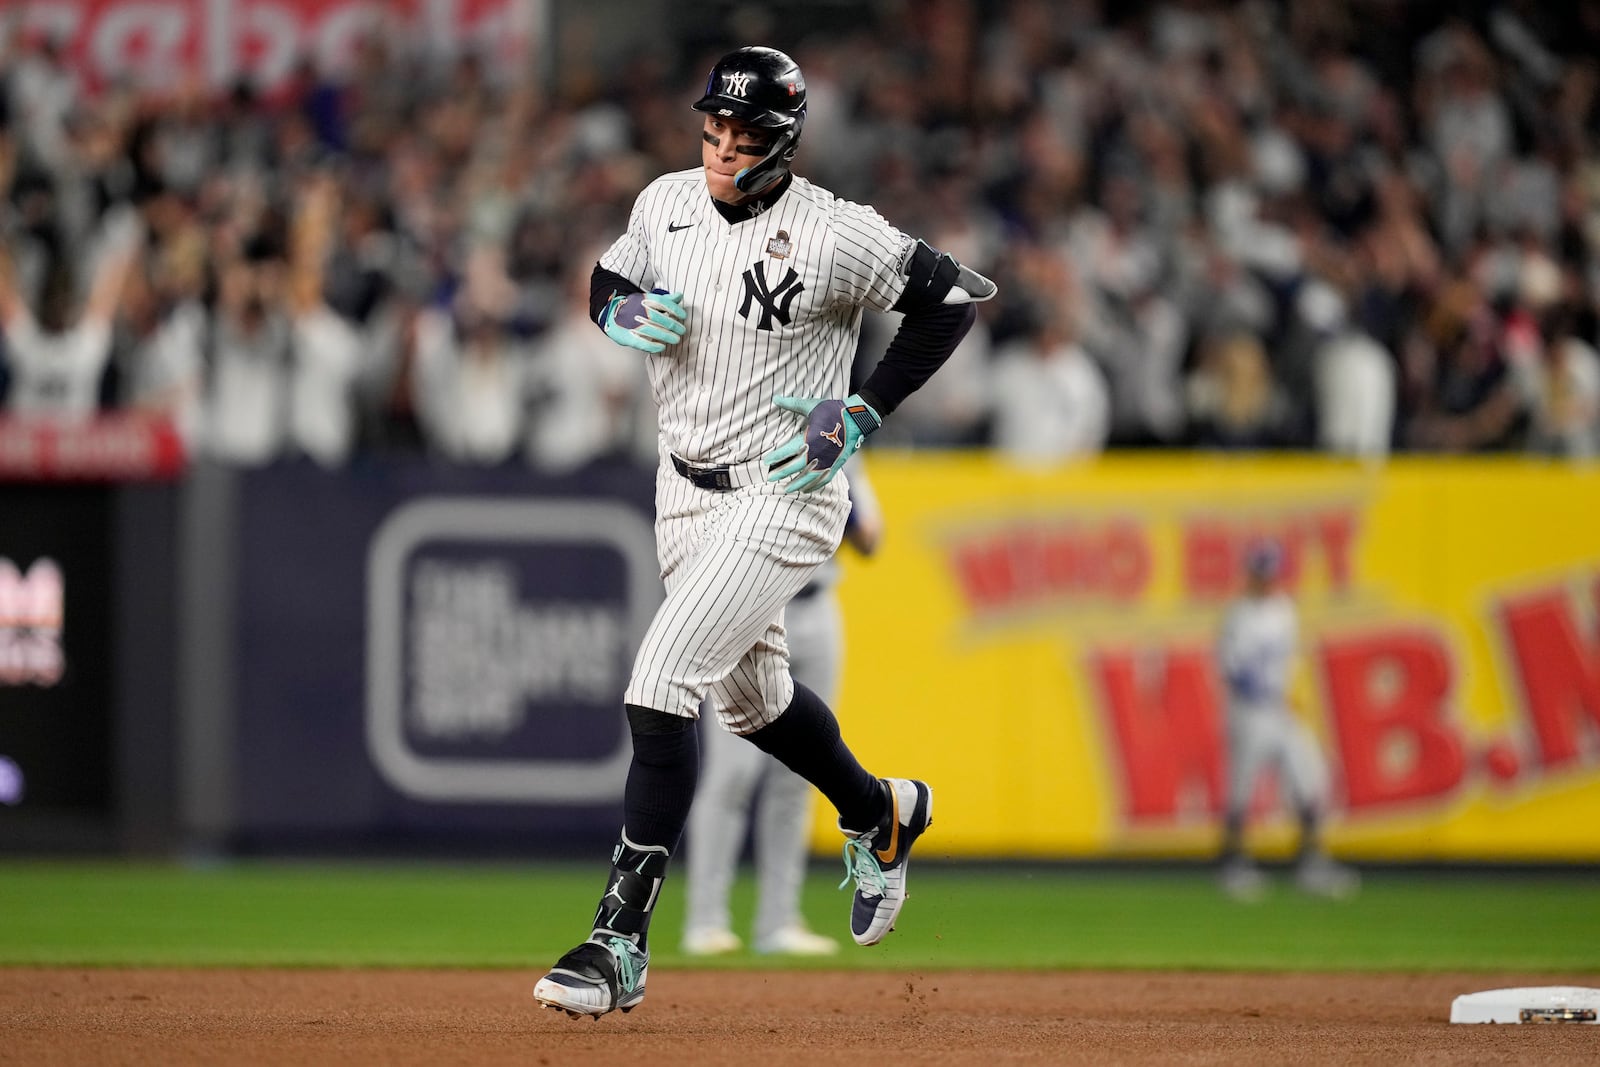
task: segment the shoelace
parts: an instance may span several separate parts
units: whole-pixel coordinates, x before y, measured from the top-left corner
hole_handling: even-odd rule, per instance
[[[624,993],[632,993],[637,987],[640,969],[637,960],[637,950],[631,941],[625,938],[613,936],[605,942],[612,952],[617,964],[619,986]]]
[[[837,887],[842,890],[853,881],[867,895],[886,896],[887,886],[880,864],[869,843],[861,838],[847,838],[842,852],[847,876]],[[869,884],[875,893],[864,891]]]

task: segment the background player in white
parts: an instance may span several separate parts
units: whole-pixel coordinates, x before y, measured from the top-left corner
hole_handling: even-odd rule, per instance
[[[617,343],[644,351],[659,416],[656,535],[666,595],[637,652],[624,700],[634,747],[624,795],[624,823],[588,939],[560,959],[533,991],[545,1006],[593,1016],[636,1006],[645,995],[650,917],[689,813],[700,766],[695,718],[708,693],[719,721],[814,784],[837,809],[854,884],[850,925],[857,944],[874,945],[890,931],[905,899],[906,864],[911,846],[932,820],[932,793],[923,781],[870,775],[847,748],[828,704],[789,675],[783,608],[834,554],[850,509],[840,468],[890,413],[946,360],[976,317],[970,302],[994,296],[993,283],[891,226],[873,209],[839,199],[789,170],[805,119],[805,80],[791,58],[771,48],[745,48],[719,59],[694,110],[702,112],[701,166],[661,176],[637,197],[626,232],[604,253],[593,274],[591,307],[597,325]],[[864,309],[903,312],[902,325],[859,392],[845,396]]]
[[[1359,886],[1356,871],[1334,862],[1323,850],[1321,836],[1328,803],[1329,779],[1323,756],[1311,733],[1292,711],[1289,693],[1298,654],[1298,623],[1295,605],[1279,582],[1283,557],[1278,544],[1260,540],[1246,548],[1244,563],[1246,587],[1225,613],[1217,652],[1220,672],[1227,689],[1228,780],[1219,876],[1224,891],[1242,900],[1258,899],[1266,889],[1265,874],[1246,851],[1244,838],[1250,802],[1262,775],[1276,768],[1281,790],[1293,805],[1301,827],[1294,873],[1297,885],[1306,892],[1333,897],[1347,896]]]
[[[831,955],[838,950],[838,941],[809,929],[800,907],[813,796],[810,784],[769,755],[721,728],[703,732],[704,769],[687,829],[687,905],[683,949],[688,955],[718,955],[739,950],[744,944],[732,928],[729,896],[752,812],[757,813],[753,845],[757,897],[752,926],[752,946],[757,953],[806,956]],[[784,621],[793,677],[832,704],[845,646],[843,620],[836,589],[839,566],[834,562],[823,567],[785,608]],[[882,529],[881,514],[859,455],[846,463],[851,506],[843,541],[864,556],[875,551]]]

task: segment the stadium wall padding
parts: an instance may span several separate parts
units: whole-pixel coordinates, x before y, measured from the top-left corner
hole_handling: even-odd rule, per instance
[[[1125,859],[1206,857],[1214,846],[1224,764],[1220,694],[1209,650],[1246,541],[1264,535],[1281,540],[1305,638],[1296,706],[1331,755],[1335,792],[1330,844],[1350,859],[1403,862],[1600,862],[1600,615],[1600,471],[1531,459],[1395,459],[1378,466],[1307,457],[1120,455],[1054,470],[1020,469],[987,454],[879,451],[867,457],[888,525],[874,559],[843,558],[847,654],[838,713],[850,742],[876,773],[926,777],[938,797],[929,855],[956,858]],[[617,464],[550,478],[516,467],[472,472],[422,460],[360,463],[336,472],[297,462],[250,471],[197,468],[173,488],[8,488],[3,555],[23,570],[45,556],[65,564],[67,688],[14,684],[0,694],[0,726],[29,720],[50,751],[27,749],[33,801],[0,807],[0,841],[12,847],[228,850],[465,848],[591,854],[611,845],[629,749],[618,702],[637,640],[661,595],[650,529],[654,472]],[[1256,843],[1281,856],[1292,846],[1292,826],[1269,783],[1257,799]],[[831,813],[819,802],[813,840],[820,855],[838,848]]]
[[[1210,652],[1224,602],[1237,589],[1241,549],[1252,537],[1274,537],[1286,548],[1288,585],[1301,607],[1303,658],[1295,705],[1330,753],[1336,786],[1330,844],[1346,856],[1389,861],[1593,861],[1599,858],[1600,752],[1600,470],[1528,459],[1395,459],[1381,466],[1314,458],[1207,455],[1117,456],[1051,471],[1020,469],[989,456],[882,453],[868,459],[888,519],[883,548],[873,560],[847,558],[842,593],[850,635],[839,714],[852,744],[877,773],[926,777],[937,789],[936,849],[948,855],[1065,858],[1204,856],[1215,846],[1224,762],[1221,695]],[[1291,848],[1291,826],[1269,784],[1256,799],[1257,841],[1270,852]],[[818,815],[816,847],[834,848],[831,820]]]

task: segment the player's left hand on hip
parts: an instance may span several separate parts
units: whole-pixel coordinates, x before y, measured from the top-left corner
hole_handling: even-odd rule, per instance
[[[843,400],[777,396],[773,404],[806,417],[806,426],[802,431],[763,457],[768,469],[767,479],[770,483],[792,478],[784,492],[808,492],[817,490],[829,483],[851,455],[860,449],[866,437],[882,425],[881,416],[858,395],[853,394]]]

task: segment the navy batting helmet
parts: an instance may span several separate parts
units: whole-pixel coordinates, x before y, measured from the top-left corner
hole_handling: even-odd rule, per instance
[[[806,87],[798,65],[787,54],[772,48],[755,46],[742,48],[721,57],[711,70],[704,95],[692,105],[693,110],[735,119],[773,132],[773,139],[761,161],[737,174],[734,187],[752,196],[768,190],[788,172],[800,138],[806,112]]]

